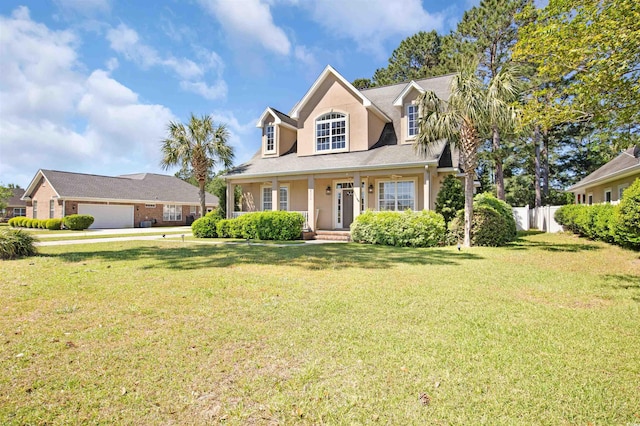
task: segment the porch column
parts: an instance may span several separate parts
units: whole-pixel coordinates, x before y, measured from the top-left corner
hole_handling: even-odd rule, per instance
[[[310,230],[315,232],[315,180],[313,174],[308,177],[308,197],[307,208],[308,222],[308,226]]]
[[[427,210],[431,210],[431,175],[430,170],[428,165],[425,166],[424,177],[423,194],[423,198],[424,202],[423,209]]]
[[[353,194],[354,192],[353,201],[353,221],[360,215],[361,211],[360,207],[361,207],[362,194],[361,187],[361,178],[359,172],[354,172],[354,178]]]
[[[279,210],[280,202],[279,195],[280,195],[278,178],[274,177],[272,180],[272,210],[275,211]]]
[[[234,205],[234,199],[235,185],[233,184],[229,181],[227,181],[226,196],[226,216],[229,220],[233,217]]]

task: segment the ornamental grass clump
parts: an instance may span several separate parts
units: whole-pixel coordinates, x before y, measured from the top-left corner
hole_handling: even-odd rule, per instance
[[[22,230],[7,229],[0,232],[0,259],[5,260],[28,256],[32,256],[38,253],[34,244],[36,240],[32,235]]]

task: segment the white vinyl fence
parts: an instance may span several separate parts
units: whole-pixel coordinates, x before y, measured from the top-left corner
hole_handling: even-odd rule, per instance
[[[535,208],[529,208],[528,205],[524,207],[515,207],[512,209],[517,228],[517,229],[526,231],[532,229],[536,229],[542,231],[554,233],[563,231],[562,226],[557,223],[554,218],[554,213],[562,206],[546,206]]]

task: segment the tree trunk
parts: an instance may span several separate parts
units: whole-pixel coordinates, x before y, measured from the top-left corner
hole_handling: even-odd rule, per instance
[[[503,168],[502,155],[500,151],[501,147],[500,134],[499,130],[497,126],[493,126],[492,133],[493,133],[492,144],[493,156],[495,168],[495,180],[496,186],[497,198],[504,201],[505,197],[504,179]]]
[[[544,178],[543,183],[542,194],[545,200],[549,200],[549,176],[550,172],[549,161],[549,146],[548,131],[545,129],[542,136],[543,146],[544,171]]]
[[[465,176],[465,196],[464,219],[464,236],[463,247],[471,247],[470,233],[472,224],[473,212],[473,201],[474,179],[474,170],[472,169],[466,171]]]
[[[199,196],[201,211],[201,217],[204,217],[206,213],[205,191],[205,180],[202,179],[198,181],[199,185]]]
[[[541,178],[540,149],[540,128],[537,124],[534,129],[534,133],[533,137],[535,146],[534,173],[535,200],[535,207],[541,207],[542,203],[541,196],[541,186],[540,182]]]

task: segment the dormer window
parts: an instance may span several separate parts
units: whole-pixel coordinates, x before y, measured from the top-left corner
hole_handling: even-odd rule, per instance
[[[275,126],[271,124],[268,124],[265,129],[266,141],[265,152],[270,153],[275,152]]]
[[[316,151],[319,152],[342,151],[347,149],[347,116],[342,113],[331,112],[323,115],[316,119]]]
[[[415,138],[418,134],[418,106],[411,104],[406,107],[407,127],[407,132],[408,138]]]

